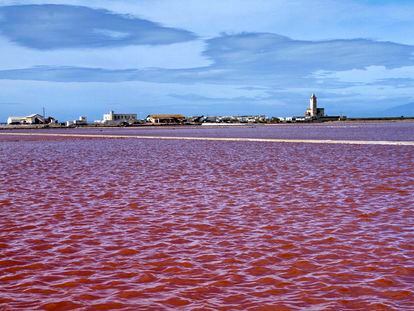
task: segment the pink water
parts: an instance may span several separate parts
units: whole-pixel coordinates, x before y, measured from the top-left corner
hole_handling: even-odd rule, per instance
[[[288,310],[414,310],[414,152],[414,146],[377,146],[286,144],[242,142],[174,141],[127,139],[90,139],[0,136],[0,310],[104,310],[116,308],[130,310]]]
[[[405,122],[342,122],[291,124],[256,125],[230,126],[199,126],[153,127],[149,126],[120,128],[70,128],[42,130],[42,132],[49,133],[108,134],[121,135],[166,136],[212,137],[235,137],[258,138],[297,139],[323,139],[346,140],[383,140],[406,141],[414,141],[414,122]],[[39,133],[39,130],[32,130],[32,132]],[[29,132],[26,129],[20,131]]]

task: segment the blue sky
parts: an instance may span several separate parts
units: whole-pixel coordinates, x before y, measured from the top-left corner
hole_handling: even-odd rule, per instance
[[[328,0],[225,0],[87,0],[33,1],[1,0],[0,9],[0,123],[10,115],[23,115],[40,112],[44,106],[47,112],[61,120],[72,119],[85,114],[92,120],[101,118],[103,113],[111,109],[121,112],[137,112],[141,118],[151,113],[183,113],[189,115],[240,114],[266,114],[270,116],[302,115],[305,110],[310,94],[315,92],[328,113],[368,116],[403,112],[392,108],[399,106],[410,108],[410,103],[414,103],[414,1],[402,0],[356,0],[352,1]]]

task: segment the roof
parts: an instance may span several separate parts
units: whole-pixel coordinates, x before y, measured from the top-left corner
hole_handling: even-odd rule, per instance
[[[180,114],[152,114],[147,116],[150,118],[159,119],[176,119],[185,118],[185,116]]]
[[[39,114],[32,114],[28,116],[25,117],[28,118],[39,117],[43,118],[43,116]]]

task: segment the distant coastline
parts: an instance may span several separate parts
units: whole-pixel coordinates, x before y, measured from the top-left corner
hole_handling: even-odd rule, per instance
[[[334,123],[362,123],[371,122],[375,123],[390,122],[414,122],[414,117],[358,117],[352,118],[353,117],[342,120],[329,121],[297,122],[276,122],[254,123],[221,123],[177,124],[149,124],[119,125],[88,124],[76,126],[76,128],[91,128],[95,129],[104,128],[154,128],[177,127],[204,127],[202,128],[211,127],[219,128],[222,127],[235,127],[239,126],[246,127],[264,126],[275,125],[289,125],[293,126],[298,125],[313,125],[327,123],[331,124]],[[40,124],[14,125],[0,124],[0,130],[7,130],[28,129],[33,130],[37,129],[41,130],[48,129],[71,129],[66,126],[61,124]]]
[[[403,115],[396,117],[387,116],[375,117],[348,117],[344,115],[331,115],[326,113],[326,109],[322,107],[318,107],[318,97],[313,93],[309,99],[309,105],[302,116],[280,117],[261,115],[226,115],[206,116],[202,115],[192,116],[186,116],[178,113],[168,114],[163,113],[159,114],[151,114],[144,118],[139,119],[137,113],[116,113],[112,110],[104,114],[102,120],[95,120],[93,123],[88,121],[87,116],[83,115],[77,119],[63,122],[59,122],[56,117],[50,116],[46,117],[45,108],[43,108],[42,114],[36,113],[25,116],[9,116],[5,125],[0,125],[0,129],[34,129],[57,128],[97,128],[102,127],[106,128],[121,127],[148,127],[181,126],[212,126],[216,127],[231,126],[244,126],[249,125],[253,126],[262,124],[266,125],[275,124],[308,124],[332,122],[383,122],[410,121],[414,120],[414,116],[407,117]]]

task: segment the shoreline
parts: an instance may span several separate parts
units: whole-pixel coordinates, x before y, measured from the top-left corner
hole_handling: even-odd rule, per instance
[[[190,124],[161,124],[157,125],[151,124],[141,124],[126,126],[118,126],[110,125],[106,126],[102,125],[95,125],[93,124],[73,127],[69,127],[64,125],[53,124],[41,125],[43,124],[33,125],[12,125],[0,124],[0,131],[5,130],[37,130],[60,129],[71,129],[75,128],[90,129],[114,129],[119,128],[126,129],[149,128],[153,129],[172,128],[207,128],[242,127],[273,126],[278,126],[282,125],[286,126],[309,125],[341,124],[360,123],[379,123],[414,122],[414,117],[396,118],[391,117],[381,118],[349,118],[345,120],[335,121],[315,122],[288,122],[266,123],[212,123]]]

